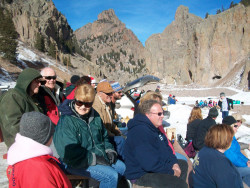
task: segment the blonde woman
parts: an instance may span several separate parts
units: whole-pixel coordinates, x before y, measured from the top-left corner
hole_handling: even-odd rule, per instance
[[[202,116],[202,112],[200,108],[198,107],[194,107],[191,112],[188,120],[186,136],[186,140],[188,141],[192,141],[194,138],[196,134],[197,130],[197,128],[199,124],[203,118]]]

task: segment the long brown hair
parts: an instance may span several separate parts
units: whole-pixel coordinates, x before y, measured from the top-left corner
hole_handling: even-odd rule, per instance
[[[188,124],[195,120],[196,119],[201,119],[202,121],[203,118],[201,110],[199,107],[193,107],[192,111],[191,112],[188,120]]]

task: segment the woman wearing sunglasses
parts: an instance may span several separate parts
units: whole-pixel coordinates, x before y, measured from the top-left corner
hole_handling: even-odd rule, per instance
[[[107,132],[99,115],[92,107],[95,97],[95,91],[93,87],[88,84],[84,84],[76,88],[74,100],[66,100],[59,108],[61,115],[53,139],[55,147],[60,157],[60,160],[64,163],[66,171],[71,174],[86,176],[94,179],[100,182],[100,188],[107,187],[117,187],[118,177],[123,175],[125,170],[125,164],[119,160],[117,160],[117,154],[112,145],[108,140]]]
[[[240,150],[240,146],[235,136],[234,135],[230,148],[224,152],[225,155],[236,167],[239,172],[242,179],[244,183],[246,183],[250,188],[250,163],[249,159],[242,154]],[[237,132],[239,127],[242,124],[239,122],[237,122],[233,116],[228,116],[224,118],[223,117],[222,123],[226,124],[232,127],[235,133]]]

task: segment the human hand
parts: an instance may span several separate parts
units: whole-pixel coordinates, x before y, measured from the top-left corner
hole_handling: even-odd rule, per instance
[[[174,171],[174,176],[180,177],[181,173],[181,170],[178,164],[176,164],[178,163],[174,164],[172,168]]]
[[[102,156],[100,156],[96,155],[96,164],[108,166],[110,165],[108,161]]]
[[[109,160],[110,160],[110,164],[112,164],[116,163],[117,159],[117,153],[113,151],[110,151],[106,153]]]
[[[250,161],[248,161],[247,164],[248,167],[250,167]]]

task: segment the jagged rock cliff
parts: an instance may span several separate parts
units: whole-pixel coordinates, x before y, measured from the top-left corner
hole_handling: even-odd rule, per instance
[[[148,72],[144,69],[145,65],[144,52],[144,47],[131,30],[127,29],[124,23],[119,20],[112,9],[104,11],[98,15],[98,20],[92,23],[90,23],[78,29],[74,32],[78,40],[83,51],[87,56],[91,57],[91,61],[96,63],[99,67],[99,77],[108,77],[115,80],[119,80],[122,84],[123,83],[143,75]]]
[[[182,84],[196,83],[204,85],[222,84],[222,85],[226,84],[226,80],[218,82],[218,78],[222,79],[232,72],[237,65],[242,65],[239,67],[243,68],[241,77],[243,82],[245,82],[245,74],[248,74],[247,64],[249,64],[250,34],[249,22],[250,8],[240,4],[220,14],[210,16],[206,19],[201,19],[201,18],[189,13],[187,7],[181,6],[176,11],[175,19],[170,25],[166,27],[163,33],[152,35],[146,42],[145,47],[147,51],[145,56],[148,69],[154,74],[162,78],[164,82]],[[239,85],[244,85],[243,83],[239,83]]]

